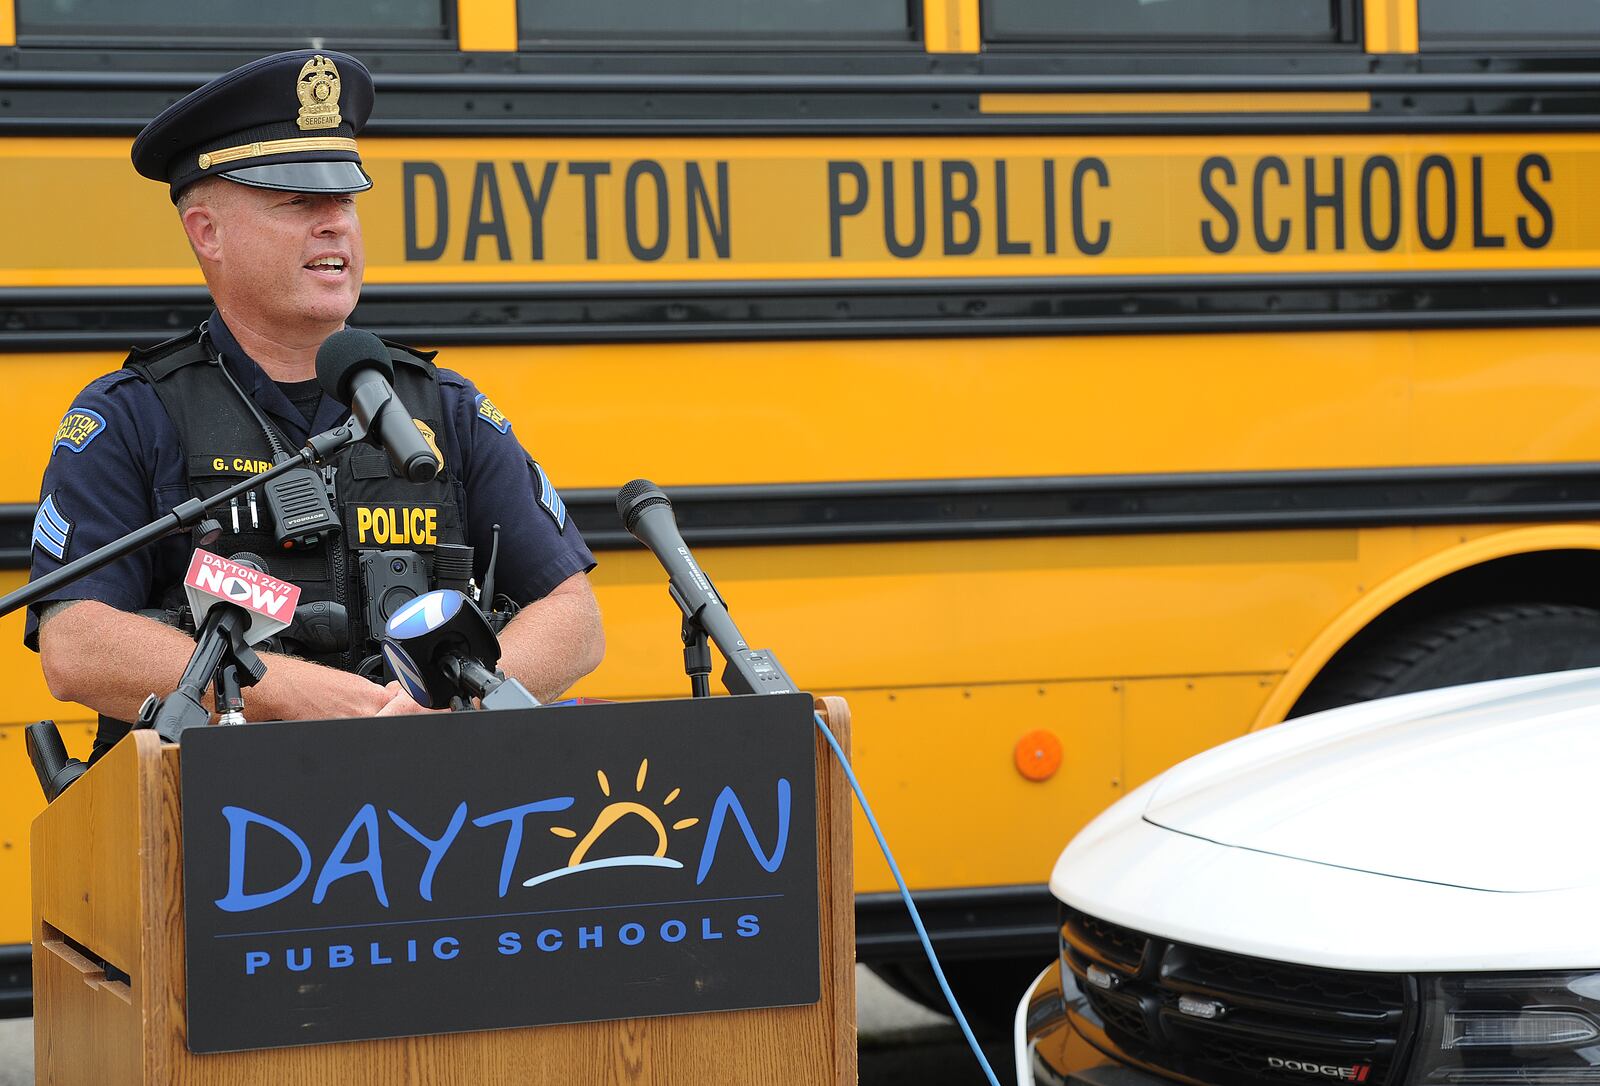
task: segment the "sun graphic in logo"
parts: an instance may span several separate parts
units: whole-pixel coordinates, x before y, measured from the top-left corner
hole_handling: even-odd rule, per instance
[[[614,799],[600,811],[591,827],[576,844],[565,867],[547,872],[524,881],[523,886],[532,886],[578,872],[612,867],[643,866],[682,868],[682,863],[666,856],[668,832],[663,816],[646,804],[633,799]],[[657,845],[652,855],[641,854],[586,860],[588,853],[602,835],[621,820],[629,817],[640,819],[655,832]],[[648,772],[648,758],[641,760],[635,778],[635,795],[643,795]],[[611,784],[603,769],[595,771],[601,794],[612,798]],[[577,831],[564,826],[551,826],[551,833],[562,838],[579,839]],[[671,830],[682,830],[696,825],[700,819],[688,816],[671,823]],[[660,803],[664,809],[680,797],[680,789],[674,787]]]

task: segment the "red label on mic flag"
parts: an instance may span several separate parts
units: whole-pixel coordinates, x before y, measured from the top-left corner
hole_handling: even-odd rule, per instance
[[[211,601],[224,601],[238,606],[252,615],[246,642],[254,644],[287,627],[292,619],[301,591],[299,587],[247,566],[198,548],[193,555],[184,583],[196,624],[200,623]]]

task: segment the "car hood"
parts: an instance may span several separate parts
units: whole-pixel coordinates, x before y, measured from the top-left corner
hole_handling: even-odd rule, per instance
[[[1315,714],[1247,736],[1189,760],[1153,783],[1141,816],[1151,824],[1218,844],[1374,874],[1486,891],[1522,893],[1600,886],[1600,852],[1589,841],[1600,771],[1600,668],[1428,691]]]

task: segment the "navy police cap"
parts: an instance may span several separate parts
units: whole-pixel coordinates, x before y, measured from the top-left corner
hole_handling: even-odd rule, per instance
[[[212,80],[166,109],[140,132],[132,147],[132,163],[142,176],[168,183],[174,203],[182,189],[208,176],[222,176],[236,182],[257,187],[307,193],[350,193],[368,190],[373,183],[363,170],[355,139],[371,115],[374,96],[370,72],[354,57],[331,51],[298,50],[260,58]]]

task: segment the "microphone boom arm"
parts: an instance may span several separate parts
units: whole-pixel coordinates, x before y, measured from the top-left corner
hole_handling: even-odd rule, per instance
[[[321,463],[344,447],[365,439],[369,428],[361,419],[353,417],[348,423],[310,438],[297,454],[208,498],[191,498],[177,505],[172,512],[44,575],[0,598],[0,618],[32,604],[65,585],[72,583],[161,539],[192,529],[203,522],[212,511],[291,471]]]

